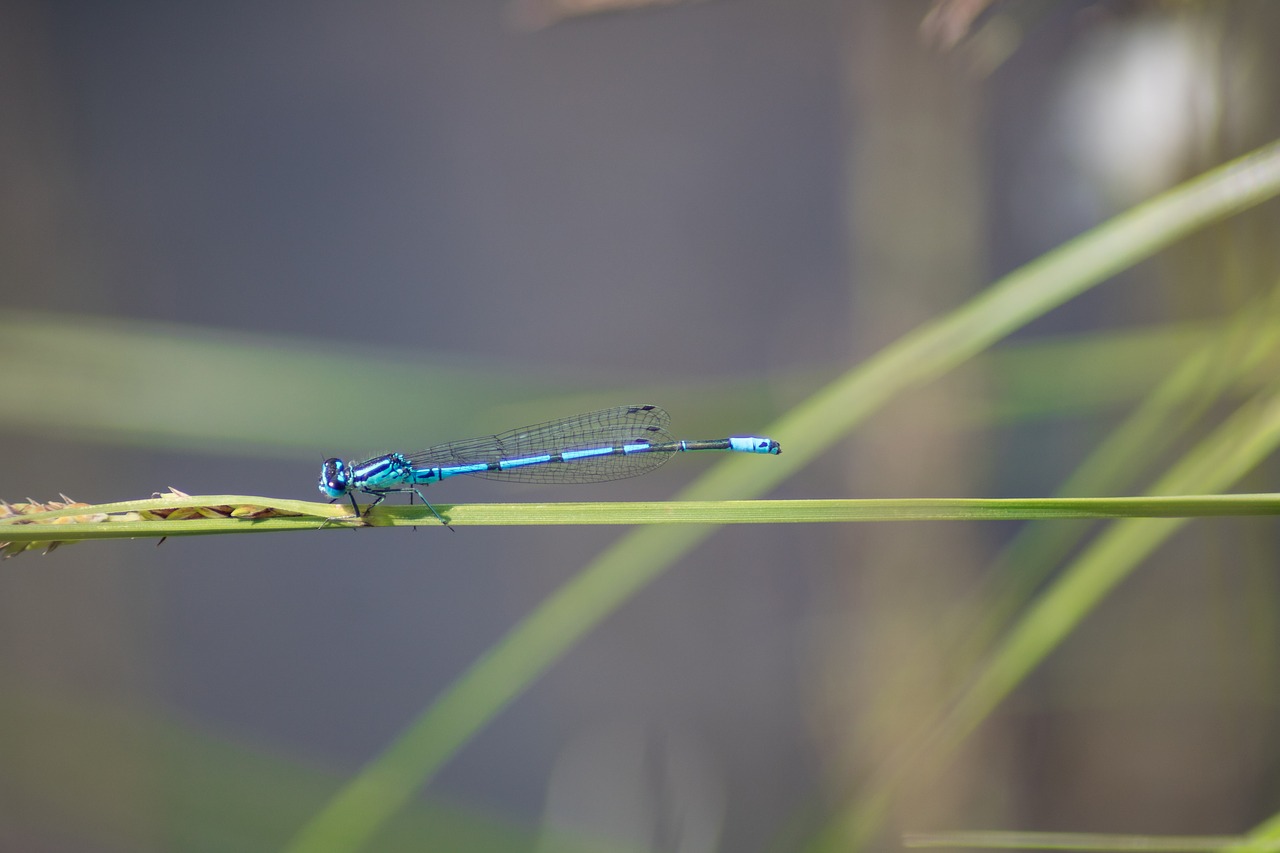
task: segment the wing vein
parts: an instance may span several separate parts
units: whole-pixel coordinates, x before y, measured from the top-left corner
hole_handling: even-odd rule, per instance
[[[666,411],[656,406],[632,405],[596,411],[511,430],[503,433],[441,444],[408,456],[410,463],[419,468],[477,464],[578,450],[645,442],[657,444],[675,441],[668,431],[670,419]],[[487,479],[536,483],[588,483],[622,479],[647,473],[665,463],[674,453],[668,451],[606,456],[541,464],[505,471],[484,471],[468,475]]]

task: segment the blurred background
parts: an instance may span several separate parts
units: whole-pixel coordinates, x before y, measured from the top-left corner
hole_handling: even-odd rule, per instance
[[[7,0],[0,12],[0,499],[123,501],[165,490],[312,499],[321,458],[406,450],[626,402],[664,405],[680,438],[756,433],[888,343],[963,303],[996,278],[1142,200],[1278,136],[1280,8],[1271,3],[829,0],[90,3]],[[627,602],[466,744],[368,849],[667,851],[849,849],[829,842],[840,815],[875,813],[860,845],[894,850],[904,830],[1020,829],[1171,834],[1244,832],[1273,814],[1280,789],[1277,526],[1266,519],[1194,522],[1108,598],[957,752],[882,786],[972,669],[993,603],[1019,602],[1054,575],[998,560],[1019,524],[744,525],[720,531]],[[517,622],[623,533],[615,528],[468,528],[85,543],[0,563],[0,849],[25,851],[276,850]],[[1178,360],[1242,317],[1259,317],[1280,271],[1275,203],[1206,230],[1055,311],[930,386],[900,398],[769,497],[1039,496],[1053,494]],[[428,495],[443,501],[667,500],[716,462],[689,456],[642,479],[576,489],[453,481]],[[1272,375],[1235,376],[1230,348],[1217,378],[1152,470],[1106,488],[1134,494],[1219,418]],[[1275,466],[1258,470],[1236,490],[1272,491]]]

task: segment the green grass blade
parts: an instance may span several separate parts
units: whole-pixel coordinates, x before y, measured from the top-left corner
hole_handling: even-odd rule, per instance
[[[868,499],[550,503],[436,505],[436,510],[453,526],[698,525],[912,521],[966,521],[1196,517],[1280,515],[1280,493],[1139,497],[1016,499]],[[87,505],[0,517],[0,551],[13,544],[32,545],[99,540],[277,532],[310,532],[358,527],[432,527],[440,525],[433,512],[425,507],[377,507],[363,520],[346,518],[347,507],[253,496],[219,495]]]

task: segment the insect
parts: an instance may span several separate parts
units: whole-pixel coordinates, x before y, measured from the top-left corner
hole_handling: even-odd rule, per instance
[[[440,444],[412,454],[391,453],[354,463],[331,457],[323,462],[318,489],[333,501],[349,497],[356,517],[360,517],[395,492],[415,493],[443,524],[443,520],[421,493],[420,487],[459,475],[536,483],[594,483],[637,476],[656,469],[678,452],[714,450],[762,454],[780,454],[779,442],[763,437],[744,436],[707,440],[677,440],[667,431],[671,419],[666,411],[654,405],[630,405],[601,410],[516,429],[500,434]],[[362,513],[354,495],[359,492],[376,497]]]

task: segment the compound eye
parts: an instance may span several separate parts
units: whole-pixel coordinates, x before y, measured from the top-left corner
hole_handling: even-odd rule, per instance
[[[320,491],[331,497],[339,497],[347,492],[347,476],[344,463],[340,459],[330,458],[323,463],[319,484]]]

